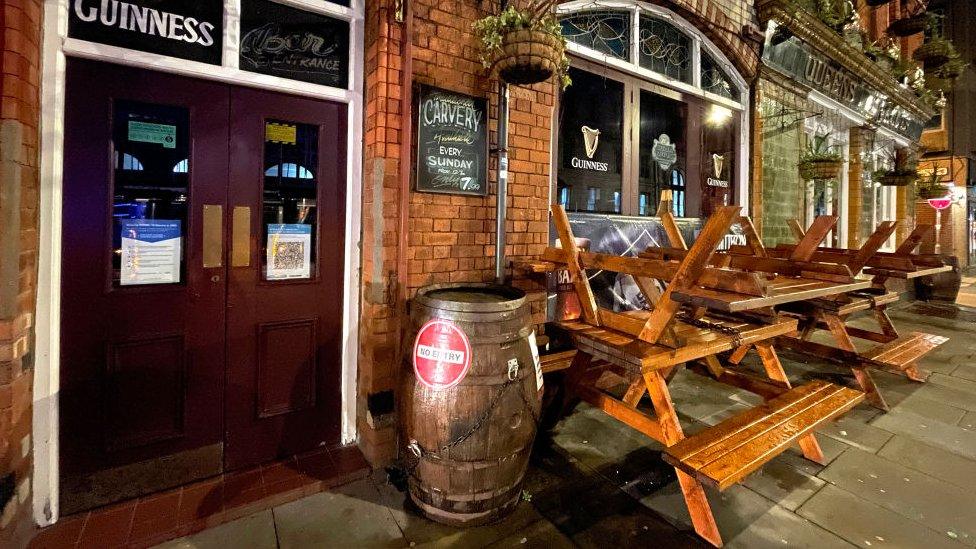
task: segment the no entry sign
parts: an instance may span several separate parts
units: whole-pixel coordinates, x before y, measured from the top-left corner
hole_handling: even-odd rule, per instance
[[[414,368],[417,379],[425,385],[434,389],[442,389],[451,387],[459,383],[467,373],[471,363],[471,348],[467,337],[462,330],[452,323],[444,320],[435,319],[426,323],[419,331],[415,342],[413,356]]]

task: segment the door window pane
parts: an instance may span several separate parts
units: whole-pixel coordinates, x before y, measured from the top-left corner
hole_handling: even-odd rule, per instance
[[[113,244],[112,262],[113,286],[121,286],[180,283],[185,279],[184,263],[190,178],[189,115],[186,108],[118,100],[114,103],[113,120],[114,171],[112,224]]]
[[[565,91],[561,105],[559,147],[560,168],[557,183],[558,196],[567,201],[567,211],[584,211],[604,213],[620,213],[621,209],[624,85],[620,82],[571,67],[570,75],[574,83]]]
[[[668,22],[658,19],[642,15],[640,19],[639,56],[639,64],[643,67],[683,82],[691,83],[692,50],[690,38]]]
[[[661,96],[646,90],[640,91],[639,169],[638,185],[640,194],[647,197],[645,206],[637,213],[647,216],[655,215],[662,190],[671,189],[682,193],[682,208],[683,210],[684,174],[686,169],[687,149],[686,129],[687,107],[684,103]]]
[[[262,262],[266,280],[310,279],[315,272],[317,237],[318,153],[319,126],[269,119],[265,123],[265,140],[263,204],[263,233]]]
[[[738,114],[722,106],[713,104],[705,106],[702,124],[702,156],[700,165],[702,169],[701,194],[701,217],[709,217],[717,208],[734,203],[734,195],[737,165],[736,164],[736,136],[738,132]]]

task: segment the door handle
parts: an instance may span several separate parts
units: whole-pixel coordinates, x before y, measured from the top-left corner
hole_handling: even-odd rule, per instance
[[[250,237],[251,207],[235,206],[233,212],[231,263],[231,267],[248,267],[250,264]]]
[[[211,268],[222,267],[223,252],[223,220],[222,205],[217,205],[205,204],[203,207],[203,244],[202,248],[203,268]]]

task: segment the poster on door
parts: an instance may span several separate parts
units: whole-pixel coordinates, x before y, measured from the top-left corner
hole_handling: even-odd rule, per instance
[[[310,278],[311,254],[311,225],[303,224],[267,224],[267,280],[278,280]]]
[[[135,285],[180,283],[181,243],[181,220],[159,220],[129,219],[121,221],[121,268],[120,285]]]

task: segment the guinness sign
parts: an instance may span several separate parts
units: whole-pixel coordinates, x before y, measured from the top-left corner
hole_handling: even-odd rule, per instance
[[[70,0],[69,5],[68,37],[216,65],[222,64],[223,2],[219,0],[170,0],[163,2],[156,0]]]

